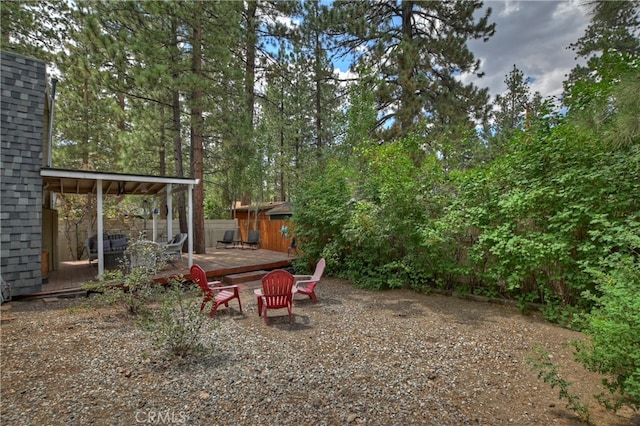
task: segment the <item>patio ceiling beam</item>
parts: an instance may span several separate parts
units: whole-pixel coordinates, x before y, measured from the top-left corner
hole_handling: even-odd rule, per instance
[[[106,193],[109,193],[116,183],[113,181],[109,181],[108,183],[107,181],[107,186]]]
[[[100,172],[58,169],[41,168],[41,176],[46,177],[53,177],[75,179],[95,180],[100,179],[104,181],[111,181],[134,182],[153,184],[170,184],[168,183],[183,185],[196,184],[198,180],[193,178],[158,176],[127,174]]]
[[[138,191],[142,192],[143,195],[145,195],[148,190],[147,185],[146,183],[138,182],[135,186],[133,191],[134,193],[138,193]]]

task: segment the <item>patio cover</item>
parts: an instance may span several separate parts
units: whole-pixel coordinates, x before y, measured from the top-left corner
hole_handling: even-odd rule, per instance
[[[172,218],[171,193],[188,189],[188,266],[191,267],[193,263],[193,188],[200,180],[192,178],[170,177],[114,173],[48,168],[42,168],[39,174],[43,177],[43,190],[63,194],[95,194],[97,199],[98,275],[103,275],[104,271],[103,235],[104,228],[103,221],[103,195],[156,195],[166,190],[168,208],[167,223],[167,236],[172,235]]]

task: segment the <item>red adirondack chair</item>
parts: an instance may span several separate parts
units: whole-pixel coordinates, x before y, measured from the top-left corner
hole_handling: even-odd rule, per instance
[[[326,265],[326,262],[324,258],[321,258],[318,262],[315,269],[313,276],[305,275],[293,275],[296,280],[296,292],[307,295],[311,298],[314,303],[317,303],[317,297],[315,292],[315,288],[322,276]]]
[[[237,299],[239,304],[240,313],[242,313],[242,309],[241,302],[237,285],[227,286],[221,286],[222,282],[218,281],[208,282],[205,271],[199,266],[195,264],[190,269],[192,280],[198,284],[202,291],[204,296],[200,311],[202,311],[207,303],[213,300],[213,304],[209,316],[214,317],[217,310],[220,305],[224,305],[225,307],[229,307],[229,301],[233,299]]]
[[[267,313],[268,309],[277,309],[286,308],[288,311],[290,324],[292,321],[292,298],[294,290],[294,276],[285,270],[274,270],[265,275],[262,279],[262,289],[255,290],[258,304],[258,312],[259,316],[263,316],[265,324],[268,324]]]

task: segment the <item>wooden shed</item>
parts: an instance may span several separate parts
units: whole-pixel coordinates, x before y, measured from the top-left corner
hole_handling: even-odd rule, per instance
[[[238,221],[240,231],[241,239],[246,240],[248,236],[248,232],[252,230],[258,230],[260,234],[260,248],[287,253],[291,241],[292,235],[283,235],[282,230],[284,226],[290,229],[291,224],[288,220],[292,214],[278,216],[273,214],[274,209],[284,208],[284,211],[292,211],[288,202],[268,202],[250,206],[237,204],[235,210],[235,217]]]

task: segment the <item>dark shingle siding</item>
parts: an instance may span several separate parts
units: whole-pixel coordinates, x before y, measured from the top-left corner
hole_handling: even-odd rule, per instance
[[[42,220],[42,181],[40,175],[40,169],[42,165],[42,149],[45,132],[44,125],[46,81],[46,67],[43,62],[11,53],[2,51],[0,61],[0,164],[1,168],[0,185],[1,212],[0,217],[0,266],[3,279],[12,286],[12,295],[28,294],[40,290],[42,282],[41,262],[42,238],[41,234]]]

